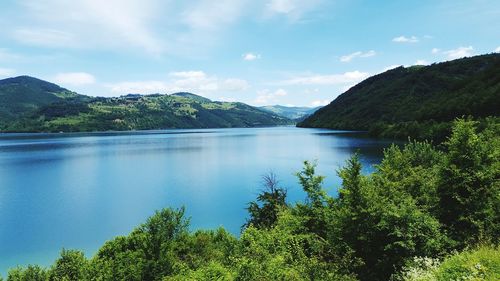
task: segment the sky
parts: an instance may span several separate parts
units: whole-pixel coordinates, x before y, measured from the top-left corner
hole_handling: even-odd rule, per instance
[[[78,93],[93,96],[118,96],[130,93],[152,94],[157,93],[167,94],[180,91],[189,91],[215,100],[244,102],[256,106],[277,104],[293,106],[318,106],[326,104],[355,84],[370,76],[400,65],[428,64],[480,54],[500,52],[500,0],[386,0],[382,1],[342,0],[198,0],[189,1],[155,0],[0,0],[0,78],[28,75],[56,83]]]

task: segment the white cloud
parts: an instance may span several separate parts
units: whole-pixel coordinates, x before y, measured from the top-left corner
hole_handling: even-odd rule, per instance
[[[221,34],[220,30],[225,29],[244,15],[256,5],[262,7],[263,2],[255,3],[249,0],[225,0],[215,1],[205,0],[187,1],[139,0],[74,0],[70,1],[56,0],[19,0],[12,5],[17,5],[15,16],[10,16],[4,20],[10,23],[8,27],[0,24],[0,31],[3,35],[10,36],[19,42],[28,45],[40,46],[48,48],[64,48],[95,49],[109,51],[131,51],[156,57],[166,54],[184,55],[190,57],[200,57],[210,47],[216,43]]]
[[[290,79],[278,82],[278,84],[289,85],[330,85],[347,84],[351,84],[359,82],[368,77],[370,73],[357,71],[353,71],[351,72],[346,72],[342,74],[317,75],[308,75],[295,77]]]
[[[305,89],[304,92],[306,94],[314,94],[319,92],[319,89],[317,88],[313,88],[315,89]]]
[[[441,50],[438,48],[433,48],[431,51],[432,54],[438,54]]]
[[[66,85],[76,86],[80,86],[84,85],[93,84],[97,81],[96,80],[94,76],[88,73],[82,72],[72,72],[70,73],[60,73],[56,75],[53,79],[55,83]]]
[[[209,77],[205,72],[201,71],[183,71],[181,72],[171,72],[169,75],[175,79],[171,84],[173,91],[214,91],[219,89],[218,82],[216,77]]]
[[[256,60],[261,58],[261,55],[259,54],[249,53],[247,53],[242,55],[243,59],[243,60],[247,61],[251,61]]]
[[[494,52],[499,53],[500,53],[500,46],[498,47],[494,50]]]
[[[328,105],[331,101],[329,100],[315,100],[311,102],[311,106],[315,107]]]
[[[474,49],[472,46],[467,46],[469,47],[458,47],[458,48],[446,51],[443,52],[443,54],[447,55],[448,59],[456,59],[465,57],[472,56],[475,54]]]
[[[400,36],[392,39],[393,42],[400,43],[415,43],[419,42],[419,41],[418,37],[414,36],[408,37],[404,36]]]
[[[349,62],[355,58],[359,57],[362,58],[371,57],[376,55],[376,52],[373,50],[369,50],[371,51],[363,52],[359,51],[352,53],[348,55],[343,55],[345,56],[340,57],[340,61],[343,62]]]
[[[257,13],[262,13],[266,16],[282,15],[291,20],[300,20],[302,16],[316,9],[327,0],[261,0],[257,1],[245,0],[222,0],[218,1],[206,0],[181,1],[147,0],[74,0],[70,1],[56,0],[19,0],[12,3],[13,12],[0,13],[5,24],[0,24],[0,34],[25,45],[57,49],[86,49],[110,52],[124,52],[161,58],[167,55],[172,55],[193,58],[206,58],[208,52],[222,42],[221,38],[225,35],[224,31],[244,17],[250,18]]]
[[[21,56],[15,53],[13,53],[7,49],[3,48],[0,48],[0,61],[9,61],[16,60],[20,58],[21,58]]]
[[[429,65],[429,62],[425,60],[417,60],[414,65]]]
[[[279,89],[275,91],[274,94],[276,96],[286,96],[287,94],[287,92],[286,91],[282,89]]]
[[[109,0],[105,1],[95,0],[75,0],[71,1],[51,0],[42,1],[30,0],[20,1],[21,14],[25,19],[22,24],[14,28],[13,37],[21,43],[40,46],[58,48],[64,47],[81,48],[104,48],[113,49],[117,47],[136,47],[151,53],[159,53],[164,48],[150,26],[154,18],[160,14],[162,9],[157,9],[161,2],[157,0],[148,1],[132,0]]]
[[[0,68],[0,77],[9,77],[14,75],[16,71],[14,69],[4,68]]]
[[[222,82],[222,86],[221,88],[227,91],[243,91],[248,89],[249,87],[248,81],[241,79],[229,78],[231,79],[226,79]]]
[[[234,99],[236,98],[230,97],[221,96],[217,98],[218,101],[229,102],[235,102],[238,100]]]
[[[107,87],[114,93],[120,94],[135,93],[143,94],[162,93],[170,92],[171,90],[170,86],[165,83],[166,82],[160,81],[133,81],[129,82],[121,82],[112,84],[108,84]]]
[[[169,73],[170,76],[178,78],[189,79],[205,79],[207,75],[202,71],[181,71],[179,72],[173,72]]]
[[[287,14],[291,12],[295,9],[296,9],[296,5],[295,1],[287,0],[271,0],[267,5],[269,9],[270,10],[276,13],[280,13]]]
[[[47,47],[76,47],[78,43],[72,34],[59,30],[54,29],[36,28],[19,28],[14,31],[14,38],[20,42],[27,44],[40,46]]]
[[[216,1],[206,0],[200,0],[193,6],[187,7],[181,17],[187,25],[194,29],[209,30],[216,30],[223,26],[236,20],[244,10],[247,0],[241,0],[237,1],[231,0],[220,0]]]
[[[370,50],[370,51],[364,53],[359,56],[364,58],[367,57],[371,57],[376,55],[376,52],[374,50]]]
[[[306,1],[300,0],[269,0],[266,5],[266,10],[267,14],[272,15],[284,15],[293,21],[301,19],[305,14],[319,8],[321,4],[323,4],[324,0],[310,0]]]
[[[261,90],[257,91],[257,96],[255,100],[254,101],[255,104],[264,105],[275,104],[279,101],[279,97],[287,96],[287,92],[283,89],[280,88],[273,92],[268,89]]]
[[[221,79],[216,76],[207,75],[204,71],[186,71],[172,72],[167,76],[170,78],[165,81],[152,80],[146,81],[129,81],[107,84],[107,86],[112,92],[117,94],[136,93],[144,94],[161,93],[167,93],[183,91],[193,92],[199,94],[209,94],[219,92],[234,92],[243,91],[249,88],[249,85],[247,81],[242,79],[232,78]]]
[[[355,52],[348,55],[341,56],[340,59],[341,62],[349,62],[356,57],[360,56],[363,53],[360,51],[356,52]]]

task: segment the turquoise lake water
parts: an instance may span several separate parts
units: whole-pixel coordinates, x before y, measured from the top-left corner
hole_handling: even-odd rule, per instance
[[[331,194],[335,194],[340,182],[335,172],[351,154],[359,150],[365,173],[371,171],[373,165],[380,161],[384,149],[390,142],[366,137],[362,133],[289,127],[268,128],[180,130],[167,130],[119,133],[41,134],[0,134],[0,274],[5,277],[8,268],[33,263],[49,266],[62,248],[80,249],[92,256],[101,244],[117,235],[125,235],[160,208],[185,206],[193,229],[224,227],[237,235],[247,216],[246,204],[255,198],[261,188],[260,177],[271,170],[275,173],[283,186],[288,188],[289,202],[303,200],[305,195],[298,184],[294,173],[300,170],[304,160],[318,160],[318,173],[327,176],[325,186]]]

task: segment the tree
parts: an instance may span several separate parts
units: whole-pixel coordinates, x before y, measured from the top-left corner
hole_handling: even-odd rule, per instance
[[[307,195],[307,199],[306,204],[319,207],[323,205],[327,196],[325,192],[322,187],[322,184],[325,177],[324,176],[316,175],[315,170],[317,165],[316,161],[312,163],[308,161],[304,161],[304,166],[302,171],[296,174],[303,189]]]
[[[92,262],[92,264],[97,273],[101,275],[103,280],[114,280],[118,279],[127,280],[161,280],[162,277],[174,274],[180,261],[174,250],[177,244],[181,241],[187,238],[189,234],[188,230],[189,220],[184,217],[184,208],[176,209],[166,208],[156,212],[143,224],[134,230],[130,235],[123,237],[118,237],[113,240],[108,242],[101,248]]]
[[[316,169],[317,163],[314,162],[304,161],[304,165],[302,170],[296,174],[303,189],[306,192],[307,196],[305,204],[297,203],[294,210],[294,214],[303,218],[304,220],[304,226],[307,230],[309,232],[319,236],[323,239],[325,239],[328,233],[327,224],[331,220],[330,209],[326,207],[333,203],[333,197],[328,196],[322,186],[323,181],[325,177],[321,175],[316,175]]]
[[[236,280],[347,280],[355,280],[351,275],[342,273],[337,270],[337,264],[325,261],[321,255],[328,247],[325,240],[304,228],[307,218],[296,214],[292,206],[281,211],[274,227],[265,229],[258,229],[252,226],[245,229],[241,235],[238,254],[234,258],[235,262],[234,267],[237,271]]]
[[[49,271],[49,281],[64,281],[81,280],[85,280],[85,276],[87,261],[84,255],[81,251],[73,250],[68,250],[62,249],[60,256],[52,267]]]
[[[287,206],[286,200],[287,190],[279,186],[279,181],[274,173],[271,172],[262,176],[262,183],[264,188],[257,197],[257,201],[250,202],[247,208],[250,215],[250,217],[243,227],[247,227],[251,225],[257,228],[268,228],[274,225],[277,220],[279,211]]]
[[[447,229],[459,248],[483,239],[498,238],[499,224],[498,203],[500,199],[500,191],[499,136],[498,131],[494,132],[488,131],[480,135],[476,133],[476,122],[460,119],[455,122],[452,134],[445,144],[448,151],[445,158],[445,162],[440,169],[440,181],[438,185],[440,219]]]
[[[362,188],[361,184],[363,179],[361,173],[362,166],[359,159],[359,155],[356,152],[351,158],[347,160],[346,166],[338,171],[338,175],[342,180],[342,187],[339,191],[339,202],[344,205],[353,209],[350,211],[356,212],[360,210],[365,204],[363,195],[362,194]]]
[[[393,144],[388,148],[384,150],[384,156],[380,164],[376,166],[376,172],[372,174],[373,179],[376,185],[380,186],[384,186],[385,197],[397,197],[403,194],[410,194],[416,202],[418,206],[427,209],[435,214],[439,200],[436,192],[437,184],[439,177],[439,169],[443,163],[443,153],[427,142],[421,142],[411,141],[402,148]]]
[[[7,281],[47,281],[48,279],[48,275],[46,270],[37,265],[28,265],[27,267],[23,269],[24,268],[19,267],[9,270],[8,274]],[[0,281],[3,279],[0,276]]]
[[[377,180],[380,175],[380,170],[368,177],[361,174],[362,167],[358,155],[353,155],[347,162],[346,166],[338,172],[343,181],[334,209],[332,245],[336,245],[346,252],[353,251],[353,262],[358,258],[362,264],[350,267],[358,275],[361,280],[387,280],[394,270],[404,265],[405,260],[416,255],[436,255],[442,250],[444,237],[441,232],[439,222],[424,208],[420,208],[411,194],[404,189],[400,190],[392,190],[386,181]],[[386,164],[384,169],[388,169],[390,164]],[[389,194],[394,191],[396,195]],[[397,180],[394,185],[398,185]]]

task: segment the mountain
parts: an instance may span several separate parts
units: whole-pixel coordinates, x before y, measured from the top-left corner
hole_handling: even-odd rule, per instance
[[[87,97],[75,93],[59,86],[39,79],[27,76],[21,76],[17,77],[0,80],[0,122],[18,117],[42,106],[65,100],[85,100]]]
[[[328,105],[322,108],[299,124],[300,127],[312,127],[357,130],[369,130],[375,135],[389,137],[402,137],[411,136],[421,138],[432,138],[446,134],[450,126],[450,121],[462,116],[471,116],[479,119],[489,116],[498,116],[500,112],[500,54],[489,54],[423,66],[399,67],[371,77],[353,87],[338,97]]]
[[[315,108],[307,107],[291,107],[279,105],[271,105],[269,106],[265,106],[259,107],[260,109],[265,110],[286,118],[299,121],[303,120],[303,119],[312,114],[316,111],[322,107],[313,107]]]
[[[91,97],[80,95],[51,83],[31,77],[22,76],[18,77],[0,80],[0,131],[7,132],[59,132],[121,130],[133,130],[175,128],[253,127],[292,124],[291,120],[263,110],[239,102],[218,102],[190,93],[176,93],[169,95],[154,94],[148,95],[129,94],[119,97],[106,98],[102,97]]]
[[[199,102],[213,102],[209,99],[192,93],[186,92],[178,92],[176,93],[171,94],[171,96],[174,96],[188,98],[195,100]]]

